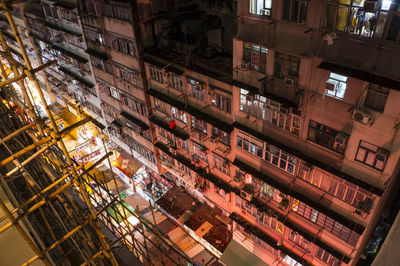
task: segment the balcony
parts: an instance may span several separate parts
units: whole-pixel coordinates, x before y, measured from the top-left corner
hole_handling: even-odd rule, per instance
[[[178,128],[179,127],[170,128],[169,123],[162,118],[156,115],[153,115],[149,120],[155,124],[166,130],[170,132],[176,136],[183,140],[187,140],[189,137],[189,136],[185,131],[184,129]]]
[[[180,102],[175,99],[170,98],[167,96],[153,89],[150,89],[147,93],[156,98],[164,102],[169,104],[174,107],[178,108],[180,110],[185,111],[191,115],[212,125],[228,133],[232,132],[233,128],[232,124],[230,124],[217,118],[211,116],[207,113],[205,113],[193,107],[185,105],[185,104]]]
[[[158,142],[154,145],[165,153],[184,165],[193,171],[197,173],[202,177],[206,179],[211,182],[218,187],[229,193],[232,192],[237,193],[235,194],[240,194],[240,189],[237,188],[228,183],[216,176],[207,172],[206,170],[199,167],[197,167],[187,158],[181,155],[176,155],[171,153],[167,145],[160,143],[162,142]]]
[[[277,243],[279,242],[274,239],[260,229],[236,213],[232,213],[229,217],[230,218],[238,224],[243,227],[246,233],[257,236],[257,237],[270,246],[276,250],[280,250],[286,254],[293,258],[299,262],[303,265],[311,265],[301,257],[290,250],[286,248],[282,245]]]
[[[382,196],[383,190],[379,188],[354,177],[328,165],[317,159],[315,159],[305,154],[301,151],[299,149],[290,147],[280,142],[273,139],[265,134],[259,132],[240,123],[236,122],[234,124],[235,128],[236,128],[250,134],[256,138],[260,140],[264,141],[280,149],[293,155],[302,160],[318,167],[333,174],[346,180],[358,186],[379,196]]]
[[[314,209],[339,222],[346,227],[351,228],[356,232],[360,234],[364,231],[365,227],[351,220],[337,212],[325,206],[320,202],[316,200],[311,198],[310,195],[306,195],[301,192],[296,190],[292,187],[289,187],[288,185],[281,182],[272,177],[268,176],[249,165],[247,163],[236,158],[233,164],[242,170],[263,181],[281,192],[286,194],[293,198],[295,198],[314,208]]]

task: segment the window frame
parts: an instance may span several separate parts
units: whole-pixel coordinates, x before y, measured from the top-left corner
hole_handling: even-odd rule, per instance
[[[356,153],[355,158],[354,160],[368,166],[373,168],[376,170],[383,172],[386,166],[388,159],[390,155],[390,151],[370,143],[363,140],[360,140]],[[387,153],[383,156],[386,156],[385,161],[384,159],[382,168],[376,167],[378,161],[383,161],[381,160],[377,160],[376,155],[377,155],[380,150],[382,154],[383,153]],[[373,158],[374,161],[372,165],[365,162],[370,159],[369,154],[371,154],[374,153],[375,155]],[[358,158],[359,156],[360,148],[364,150],[365,150],[365,152],[363,160],[362,160]],[[376,151],[373,150],[373,146],[375,147]],[[363,142],[365,146],[360,146],[362,145]]]
[[[343,75],[338,74],[333,72],[330,72],[328,79],[326,82],[334,85],[334,89],[333,91],[326,89],[326,90],[325,94],[330,97],[337,99],[343,100],[345,96],[346,92],[347,86],[348,77]],[[342,94],[340,93],[344,94],[340,96],[339,93]]]

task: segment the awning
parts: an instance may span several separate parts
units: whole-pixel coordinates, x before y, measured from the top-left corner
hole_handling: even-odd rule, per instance
[[[124,173],[127,177],[132,178],[136,173],[143,165],[143,164],[125,152],[122,152],[118,158],[113,162],[114,166]]]
[[[122,128],[122,124],[117,120],[113,120],[111,124],[117,127],[118,128]]]
[[[146,123],[139,119],[135,117],[124,111],[123,112],[119,113],[127,119],[131,121],[133,123],[137,125],[143,129],[144,130],[150,129],[149,128],[149,127]]]
[[[108,58],[107,54],[105,52],[103,53],[90,48],[85,51],[85,52],[100,59],[107,60]]]
[[[101,130],[105,129],[105,126],[101,123],[95,119],[94,118],[91,122]]]
[[[268,266],[268,264],[267,264],[258,257],[251,252],[236,241],[232,239],[231,241],[225,250],[220,259],[220,261],[224,263],[225,265],[244,266],[252,265],[255,266]]]
[[[319,68],[331,71],[335,73],[351,77],[369,82],[386,87],[391,89],[400,90],[400,80],[397,80],[385,77],[370,73],[365,71],[344,66],[324,61],[318,65],[318,69]]]

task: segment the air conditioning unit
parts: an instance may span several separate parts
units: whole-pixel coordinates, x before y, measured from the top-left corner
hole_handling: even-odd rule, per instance
[[[335,89],[335,84],[333,82],[329,81],[328,80],[325,84],[325,89],[329,91],[334,91]]]
[[[243,71],[247,71],[250,70],[250,62],[244,61],[242,61],[239,66],[239,70]]]
[[[242,198],[250,202],[252,200],[253,196],[253,194],[245,191],[243,190],[241,190],[240,195]]]
[[[377,11],[377,10],[379,6],[378,1],[376,1],[366,0],[364,3],[364,12],[373,12]]]
[[[296,84],[296,79],[292,77],[285,77],[284,82],[285,85],[287,85],[291,86]]]
[[[354,120],[363,124],[369,124],[371,116],[370,114],[365,112],[361,110],[357,110],[357,109],[353,111],[353,115],[352,116],[353,120]]]
[[[338,151],[344,151],[348,138],[348,136],[341,132],[339,132],[335,138],[335,142],[334,143],[333,148]]]
[[[384,149],[379,147],[377,150],[376,157],[375,156],[376,160],[377,160],[385,162],[387,158],[389,155],[389,151],[388,151]]]
[[[261,15],[266,16],[270,16],[271,14],[271,10],[269,9],[262,9],[261,11]]]

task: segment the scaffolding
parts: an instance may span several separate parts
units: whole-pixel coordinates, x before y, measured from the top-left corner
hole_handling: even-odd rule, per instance
[[[0,208],[5,214],[0,221],[9,221],[0,228],[0,233],[14,227],[36,255],[23,264],[28,265],[39,259],[46,265],[119,265],[114,248],[122,243],[137,258],[138,262],[147,265],[194,265],[193,261],[158,229],[154,215],[154,206],[150,204],[153,220],[148,220],[142,215],[138,206],[132,209],[125,205],[119,192],[109,157],[112,154],[103,143],[106,154],[93,164],[78,163],[71,158],[63,140],[67,134],[94,119],[86,114],[78,122],[59,131],[53,115],[45,99],[43,91],[38,81],[38,75],[46,76],[44,69],[56,63],[52,61],[34,68],[24,46],[11,13],[15,1],[0,0],[0,12],[5,14],[19,47],[23,62],[19,62],[13,58],[14,51],[9,47],[3,34],[0,30],[0,70],[1,74],[0,93],[0,186],[14,207],[10,210],[0,198]],[[117,191],[113,193],[105,179],[93,174],[93,170],[107,159]],[[31,90],[36,90],[49,120],[49,126],[41,116],[32,101]],[[21,88],[22,95],[18,94],[14,88],[15,83]],[[113,233],[113,239],[107,238],[107,229]],[[26,85],[28,79],[34,84],[33,89]],[[136,224],[129,223],[129,217],[134,217]],[[6,69],[10,69],[12,74],[8,75]]]

